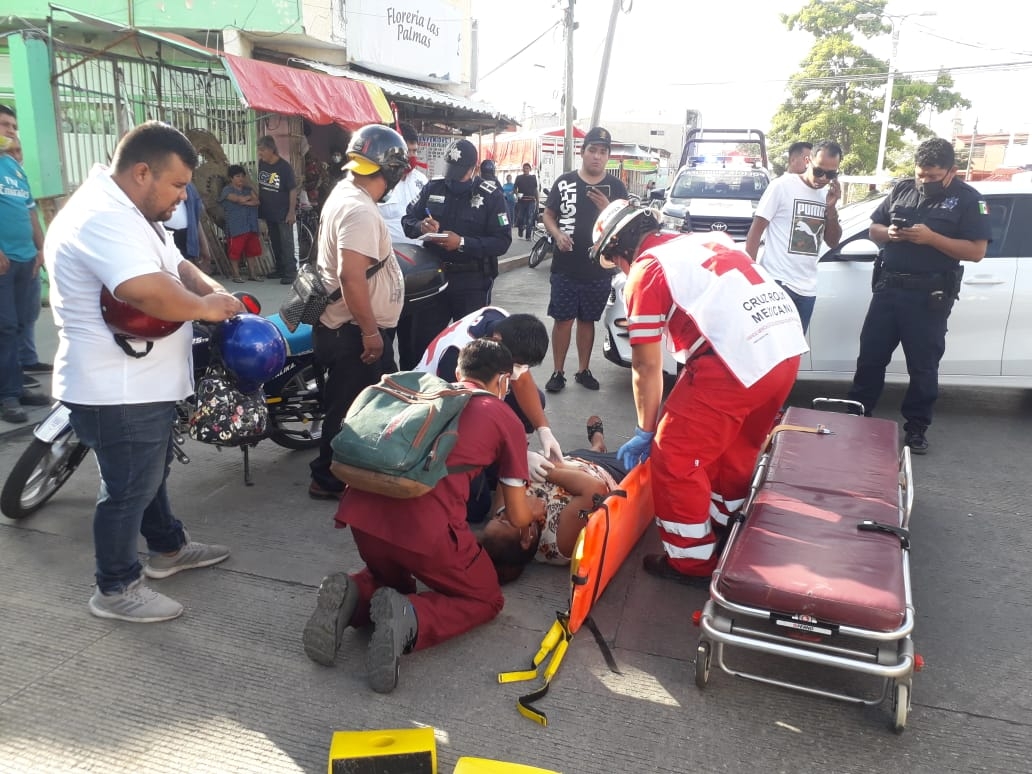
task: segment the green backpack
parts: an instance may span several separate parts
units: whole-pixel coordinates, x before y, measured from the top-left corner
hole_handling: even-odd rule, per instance
[[[459,416],[473,395],[493,395],[485,390],[473,390],[452,384],[432,374],[417,372],[400,372],[383,376],[379,383],[365,388],[352,403],[339,432],[332,440],[333,458],[331,470],[336,477],[353,488],[396,498],[413,498],[428,493],[447,474],[477,468],[473,465],[448,468],[446,459],[456,444]]]

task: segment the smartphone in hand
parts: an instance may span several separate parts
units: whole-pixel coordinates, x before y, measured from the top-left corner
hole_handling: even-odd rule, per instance
[[[903,217],[895,216],[891,218],[891,224],[899,228],[909,228],[912,224],[910,220]]]

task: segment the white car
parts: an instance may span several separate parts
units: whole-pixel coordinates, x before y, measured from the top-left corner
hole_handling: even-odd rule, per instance
[[[950,315],[946,351],[940,365],[940,384],[951,385],[1032,388],[1032,184],[1025,182],[973,182],[988,202],[993,235],[985,257],[980,263],[965,262],[961,294]],[[871,214],[884,197],[880,196],[841,208],[843,236],[840,246],[825,253],[819,262],[817,301],[808,334],[810,351],[802,356],[799,379],[852,381],[859,349],[859,336],[871,295],[871,271],[879,248],[867,237]],[[623,292],[625,275],[617,274],[603,320],[607,331],[602,347],[608,360],[629,368],[630,352]],[[904,355],[900,346],[887,368],[887,382],[908,382]],[[667,354],[664,369],[676,374],[676,363]]]

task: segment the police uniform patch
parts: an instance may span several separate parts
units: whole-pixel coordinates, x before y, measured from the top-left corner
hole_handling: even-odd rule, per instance
[[[494,192],[498,188],[497,184],[493,181],[487,180],[481,180],[480,187],[485,193],[490,194]]]
[[[509,221],[506,212],[502,212],[498,214],[498,222],[500,226],[509,226]]]
[[[984,200],[980,200],[978,203],[979,214],[984,215],[989,215],[989,208],[987,204]]]
[[[475,209],[482,206],[484,202],[484,198],[479,194],[475,194],[471,197],[470,206]]]

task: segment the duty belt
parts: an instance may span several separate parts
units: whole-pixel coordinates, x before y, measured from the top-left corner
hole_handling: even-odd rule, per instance
[[[881,276],[878,280],[877,289],[887,289],[891,288],[915,290],[945,290],[949,283],[949,275],[941,273],[924,273],[920,274],[883,271]]]
[[[457,263],[444,261],[441,265],[442,269],[446,272],[451,273],[461,273],[470,272],[483,273],[483,268],[481,262],[477,261]]]

